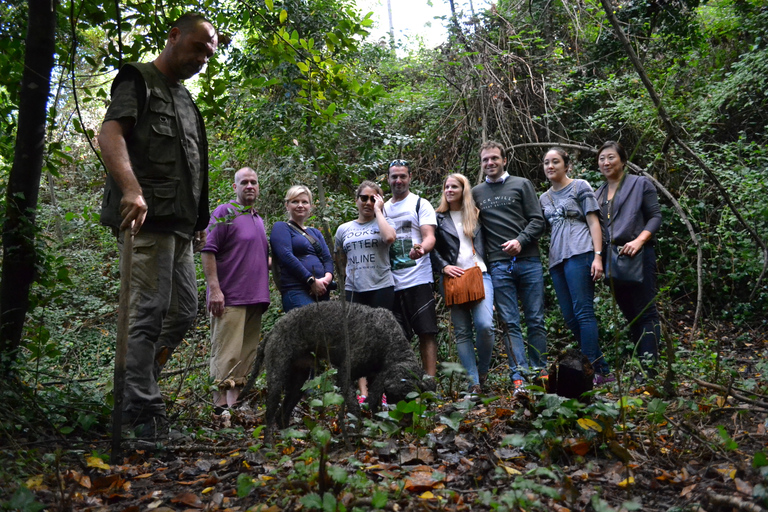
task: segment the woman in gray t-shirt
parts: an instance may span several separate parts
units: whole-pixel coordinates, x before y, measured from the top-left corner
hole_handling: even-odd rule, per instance
[[[609,367],[600,349],[598,337],[598,328],[593,306],[595,282],[603,276],[602,251],[602,234],[599,215],[600,209],[592,189],[587,181],[569,178],[566,174],[570,168],[570,157],[564,149],[556,147],[546,153],[543,160],[544,171],[552,186],[539,199],[544,215],[551,227],[551,239],[549,255],[550,271],[561,311],[567,324],[579,343],[582,351],[595,368],[595,384],[602,384],[612,379],[609,375]]]
[[[346,300],[372,307],[381,307],[392,310],[394,303],[394,285],[389,256],[389,248],[396,239],[396,232],[393,226],[389,224],[383,212],[384,203],[382,190],[377,184],[366,180],[361,183],[356,192],[357,219],[343,224],[338,228],[335,237],[336,253],[342,255],[340,265],[346,269],[345,286]],[[358,382],[360,393],[357,399],[362,403],[367,397],[367,383],[364,376]]]

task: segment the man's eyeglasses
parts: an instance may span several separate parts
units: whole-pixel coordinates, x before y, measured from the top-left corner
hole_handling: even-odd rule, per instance
[[[375,199],[376,200],[374,195],[358,195],[358,198],[364,203],[371,201],[369,202],[375,203]]]
[[[406,167],[410,168],[408,161],[401,159],[397,159],[390,162],[389,167],[390,168],[397,166],[400,167]]]

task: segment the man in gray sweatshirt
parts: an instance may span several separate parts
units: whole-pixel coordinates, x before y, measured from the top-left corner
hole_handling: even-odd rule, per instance
[[[480,211],[479,218],[483,230],[486,260],[493,283],[495,305],[501,319],[512,378],[516,390],[522,389],[526,375],[533,377],[546,366],[546,333],[544,319],[544,294],[543,271],[539,255],[538,240],[545,230],[545,221],[532,183],[524,178],[510,176],[505,170],[506,163],[505,150],[499,142],[489,141],[481,146],[480,157],[482,169],[486,177],[485,182],[474,187],[472,191],[473,197]],[[518,299],[521,302],[528,330],[528,346],[527,355],[522,335]]]

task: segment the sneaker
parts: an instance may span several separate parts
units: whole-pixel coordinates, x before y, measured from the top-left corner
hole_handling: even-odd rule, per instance
[[[605,374],[595,373],[593,380],[593,386],[602,386],[616,381],[615,377],[611,374]]]
[[[365,395],[358,395],[357,398],[358,402],[360,405],[364,404],[367,398]]]
[[[482,394],[482,388],[479,384],[475,384],[469,388],[468,393],[471,395],[478,395]]]
[[[381,405],[386,408],[388,405],[387,401],[386,394],[383,394],[382,396]]]
[[[538,377],[540,384],[543,388],[548,389],[549,379],[548,371],[546,369],[542,369],[539,374]]]
[[[524,384],[524,381],[520,379],[513,381],[514,390],[513,393],[514,396],[521,394],[525,394],[526,392]]]

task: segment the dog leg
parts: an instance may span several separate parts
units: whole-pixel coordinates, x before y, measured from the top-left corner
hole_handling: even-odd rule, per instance
[[[285,394],[282,409],[281,428],[288,428],[292,413],[294,409],[302,397],[302,393],[301,389],[303,385],[309,377],[311,371],[307,368],[294,369],[291,375],[285,383]]]

